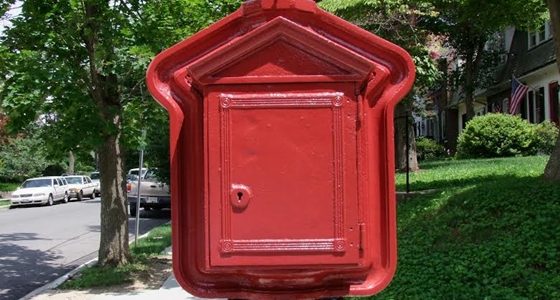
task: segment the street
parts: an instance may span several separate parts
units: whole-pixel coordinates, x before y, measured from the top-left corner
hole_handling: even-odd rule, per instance
[[[39,206],[0,210],[0,300],[17,299],[65,274],[77,266],[96,257],[99,245],[100,229],[100,198],[92,200],[59,204],[49,207]],[[140,217],[148,216],[151,218],[141,218],[140,227],[140,234],[144,233],[156,226],[169,221],[169,211],[155,211],[141,212]],[[129,222],[130,237],[134,239],[135,219],[130,217]]]

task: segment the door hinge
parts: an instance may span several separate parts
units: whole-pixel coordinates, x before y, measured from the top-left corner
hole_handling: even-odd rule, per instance
[[[359,226],[359,249],[360,251],[364,251],[365,249],[365,233],[366,235],[365,229],[365,225],[364,223],[360,223]]]

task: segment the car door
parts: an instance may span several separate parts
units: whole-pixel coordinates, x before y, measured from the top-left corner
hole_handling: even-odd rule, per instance
[[[67,183],[64,178],[60,177],[56,179],[58,180],[60,185],[59,186],[61,195],[61,199],[65,199],[63,198],[67,195],[64,194],[66,194],[68,190],[67,189]]]
[[[94,185],[90,177],[86,176],[84,176],[84,179],[86,183],[87,189],[87,194],[89,195],[94,193]]]
[[[57,200],[62,198],[63,196],[63,187],[60,182],[57,178],[53,178],[51,179],[53,190],[53,196],[54,200]],[[62,195],[61,193],[62,190]]]

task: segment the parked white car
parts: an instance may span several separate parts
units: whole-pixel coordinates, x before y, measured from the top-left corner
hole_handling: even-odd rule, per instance
[[[37,204],[44,204],[50,206],[56,201],[68,202],[68,191],[63,178],[50,176],[52,177],[42,177],[27,179],[17,190],[12,193],[11,199],[11,206],[15,206]]]
[[[97,171],[95,171],[91,173],[90,176],[92,182],[95,186],[94,188],[94,192],[96,196],[100,196],[101,191],[100,180],[100,173]]]
[[[92,181],[90,177],[86,176],[78,175],[72,175],[70,176],[65,176],[64,178],[68,183],[68,191],[69,199],[76,198],[79,202],[86,196],[90,196],[90,200],[95,198],[95,185]]]

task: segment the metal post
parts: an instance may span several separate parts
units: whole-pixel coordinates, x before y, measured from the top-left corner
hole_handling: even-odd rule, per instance
[[[137,246],[138,237],[139,235],[139,226],[140,218],[139,220],[140,200],[140,189],[142,178],[142,172],[143,162],[144,150],[140,149],[139,167],[138,180],[137,191],[136,212],[135,242],[135,246]]]
[[[405,116],[405,122],[406,142],[406,194],[408,195],[410,191],[410,150],[409,129],[409,120],[408,111]]]

